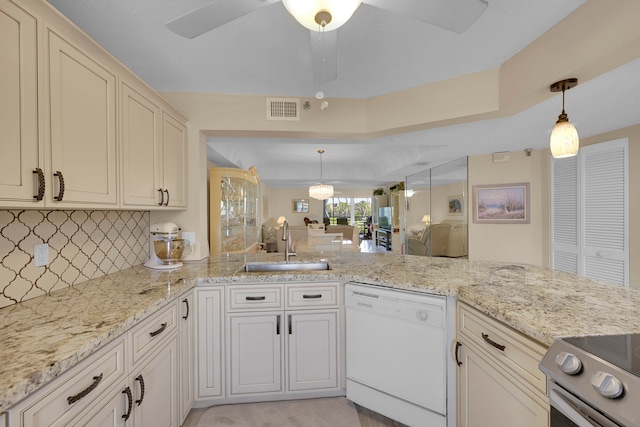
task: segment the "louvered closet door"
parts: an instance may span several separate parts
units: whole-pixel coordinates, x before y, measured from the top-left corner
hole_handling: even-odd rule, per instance
[[[578,157],[554,160],[552,166],[552,269],[578,274],[579,270],[579,251],[578,208],[579,204],[578,183]]]
[[[628,285],[628,242],[627,147],[628,143],[626,139],[585,147],[583,150],[582,165],[584,208],[582,212],[583,240],[582,256],[585,276],[610,281],[615,283]]]
[[[615,283],[628,285],[629,268],[628,197],[628,168],[627,163],[628,139],[620,139],[581,148],[579,154],[575,158],[553,160],[552,168],[552,268]]]

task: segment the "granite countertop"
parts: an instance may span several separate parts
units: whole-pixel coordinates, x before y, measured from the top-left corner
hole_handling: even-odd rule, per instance
[[[602,283],[564,273],[551,271],[528,265],[380,254],[343,253],[339,255],[322,255],[328,259],[332,269],[328,271],[289,273],[236,273],[245,262],[282,260],[282,254],[237,255],[217,256],[187,264],[177,271],[156,271],[138,266],[18,304],[0,309],[1,334],[0,341],[0,413],[77,363],[151,314],[196,286],[211,286],[233,283],[264,283],[302,281],[348,280],[396,288],[455,297],[540,342],[549,346],[555,338],[565,336],[640,333],[640,290]],[[318,260],[317,254],[296,256],[292,261]]]

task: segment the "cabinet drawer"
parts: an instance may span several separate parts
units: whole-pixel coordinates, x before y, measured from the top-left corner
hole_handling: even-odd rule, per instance
[[[538,368],[538,364],[547,350],[544,346],[521,333],[491,318],[477,310],[463,304],[458,304],[458,329],[461,339],[465,338],[477,347],[494,358],[518,378],[546,395],[546,377]],[[503,350],[496,348],[500,346],[504,346]]]
[[[316,307],[333,307],[338,305],[338,283],[315,283],[313,284],[290,284],[286,285],[287,297],[287,308]]]
[[[229,303],[229,309],[234,310],[243,309],[241,310],[254,309],[258,310],[271,309],[282,309],[283,305],[282,296],[282,286],[233,286],[228,287]]]
[[[152,351],[166,337],[177,331],[177,305],[173,303],[165,309],[144,321],[130,332],[131,341],[132,365],[134,365]]]
[[[89,358],[79,366],[48,385],[37,393],[29,397],[10,411],[12,424],[28,427],[49,426],[66,426],[70,419],[92,404],[102,393],[115,383],[125,378],[126,373],[125,362],[125,337],[120,337],[104,349]],[[20,423],[16,423],[16,417],[20,417]]]

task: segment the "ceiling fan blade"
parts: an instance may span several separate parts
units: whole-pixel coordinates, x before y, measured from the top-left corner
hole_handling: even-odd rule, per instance
[[[192,39],[225,24],[243,16],[259,8],[273,4],[282,0],[217,0],[192,11],[182,16],[168,22],[164,25],[172,31],[186,38]]]
[[[363,0],[363,3],[396,13],[403,14],[427,23],[458,33],[463,33],[482,15],[488,4],[486,0]]]
[[[337,77],[337,30],[324,32],[310,31],[312,62],[314,78],[314,82],[319,84],[335,80]]]

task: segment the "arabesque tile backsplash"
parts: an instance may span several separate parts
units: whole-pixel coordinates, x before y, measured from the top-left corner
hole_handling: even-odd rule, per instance
[[[60,210],[50,211],[28,210],[0,210],[0,308],[98,277],[144,263],[149,257],[149,237],[150,213],[143,211],[104,211]],[[49,266],[36,267],[33,260],[34,246],[43,243],[49,244]]]

